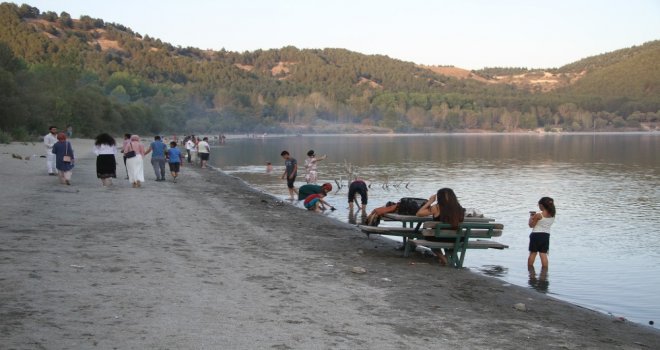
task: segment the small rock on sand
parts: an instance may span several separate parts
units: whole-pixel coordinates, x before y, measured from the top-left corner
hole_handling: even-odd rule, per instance
[[[527,311],[526,305],[523,303],[516,303],[514,306],[515,309],[519,311]]]
[[[363,274],[367,272],[365,268],[361,267],[353,267],[351,271],[354,273],[359,274]]]

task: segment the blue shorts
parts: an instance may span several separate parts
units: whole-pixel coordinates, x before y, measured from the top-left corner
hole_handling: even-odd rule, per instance
[[[530,234],[529,251],[532,252],[547,253],[549,249],[549,242],[550,234],[543,232],[533,232]]]

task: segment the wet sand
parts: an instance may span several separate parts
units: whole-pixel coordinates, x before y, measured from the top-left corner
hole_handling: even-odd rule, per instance
[[[0,145],[0,238],[0,349],[415,349],[440,348],[491,349],[660,349],[660,332],[649,327],[624,321],[554,299],[540,293],[467,271],[439,267],[434,259],[418,255],[403,259],[394,242],[377,237],[368,238],[352,226],[292,206],[248,187],[241,180],[215,171],[183,167],[180,183],[156,182],[149,162],[145,162],[145,186],[134,190],[124,178],[124,164],[119,165],[114,187],[104,189],[95,174],[91,140],[72,140],[77,157],[71,186],[59,185],[56,177],[46,176],[45,159],[17,160],[10,155],[44,154],[41,144]],[[364,267],[366,274],[352,273],[352,267]],[[525,303],[526,312],[513,308],[516,303]]]

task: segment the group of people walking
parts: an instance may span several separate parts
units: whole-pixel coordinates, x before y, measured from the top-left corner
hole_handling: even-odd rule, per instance
[[[156,136],[146,149],[140,140],[139,135],[125,134],[123,143],[119,149],[114,137],[106,133],[101,133],[95,139],[93,151],[96,156],[96,172],[104,187],[112,186],[112,179],[117,177],[117,166],[115,157],[119,151],[122,155],[126,171],[126,178],[131,184],[133,188],[140,188],[145,181],[144,174],[144,157],[151,153],[151,163],[158,182],[165,181],[165,164],[168,164],[172,181],[176,183],[180,172],[180,168],[183,161],[183,155],[177,147],[177,141],[172,141],[167,146],[160,136]],[[72,172],[75,165],[75,157],[73,148],[66,134],[58,131],[57,127],[51,126],[48,134],[44,136],[44,144],[46,148],[47,170],[49,175],[58,175],[61,184],[71,185]],[[206,137],[195,145],[195,149],[201,156],[201,167],[206,169],[210,151]]]
[[[187,162],[190,163],[196,162],[198,156],[200,160],[200,164],[201,168],[207,168],[207,164],[210,157],[210,148],[209,141],[208,137],[204,137],[200,140],[199,138],[194,135],[184,137],[183,143],[186,150]],[[220,139],[222,140],[221,143],[224,143],[224,135],[221,135]]]

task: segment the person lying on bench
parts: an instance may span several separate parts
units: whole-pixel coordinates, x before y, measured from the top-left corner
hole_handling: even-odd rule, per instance
[[[417,212],[416,216],[421,217],[432,216],[434,221],[437,221],[450,224],[452,229],[457,229],[459,224],[464,221],[464,210],[460,204],[453,190],[449,188],[440,188],[436,194],[430,196],[428,200]],[[450,254],[447,252],[442,253],[442,249],[435,249],[434,252],[437,256],[441,265],[445,266],[448,262],[446,255]],[[454,242],[453,238],[445,238],[427,237],[426,239],[430,241],[441,241]]]

